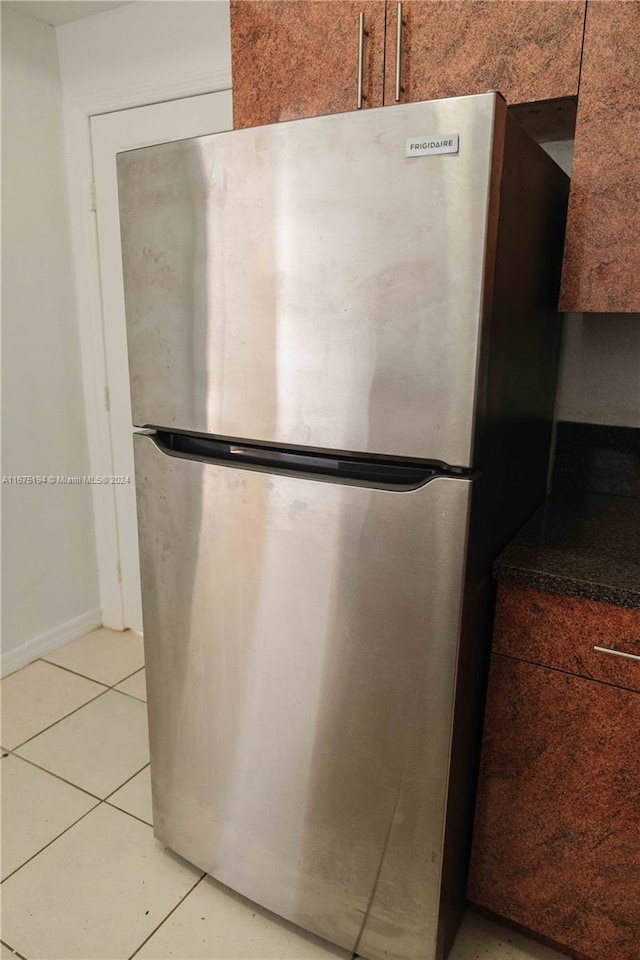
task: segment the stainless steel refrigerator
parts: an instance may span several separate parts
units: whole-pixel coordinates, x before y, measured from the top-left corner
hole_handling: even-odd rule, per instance
[[[118,165],[131,386],[135,449],[155,834],[165,844],[244,896],[369,960],[434,960],[445,955],[461,912],[491,601],[490,560],[545,494],[560,325],[555,309],[568,179],[509,116],[499,94],[489,94],[362,111],[224,133],[123,153]]]

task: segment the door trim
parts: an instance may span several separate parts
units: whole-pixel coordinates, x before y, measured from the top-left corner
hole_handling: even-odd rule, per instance
[[[182,98],[231,89],[231,71],[222,69],[166,82],[116,87],[91,97],[63,100],[64,138],[76,304],[91,474],[108,476],[116,474],[111,443],[111,423],[108,399],[108,385],[95,211],[90,197],[93,175],[90,124],[92,116]],[[91,484],[92,495],[100,602],[103,624],[115,630],[125,629],[123,597],[114,485]]]

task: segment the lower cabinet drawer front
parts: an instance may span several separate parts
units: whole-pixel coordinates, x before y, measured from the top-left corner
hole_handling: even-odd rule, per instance
[[[594,960],[639,960],[640,936],[640,697],[636,693],[495,655],[491,667],[468,895],[473,902]]]
[[[515,584],[501,583],[499,587],[493,641],[494,652],[635,690],[640,691],[640,659],[632,659],[640,656],[640,610],[565,595],[548,593]],[[594,646],[609,649],[631,656],[626,657],[595,650]]]

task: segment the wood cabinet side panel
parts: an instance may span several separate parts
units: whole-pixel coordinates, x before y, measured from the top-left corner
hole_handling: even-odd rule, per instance
[[[257,0],[230,0],[234,129],[306,117],[353,110],[357,107],[358,19],[360,11],[365,13],[364,86],[367,106],[382,106],[385,14],[384,0]]]
[[[492,657],[468,895],[473,902],[594,960],[637,960],[640,923],[640,831],[638,827],[640,796],[640,695],[500,656]]]
[[[568,217],[560,306],[561,310],[603,312],[640,312],[640,96],[640,0],[608,0],[588,4]]]
[[[403,102],[481,93],[497,88],[512,103],[576,96],[578,89],[585,7],[583,0],[435,0],[404,0],[402,7],[404,21],[402,72]],[[385,104],[394,103],[395,82],[397,3],[388,3],[387,8],[385,75]]]

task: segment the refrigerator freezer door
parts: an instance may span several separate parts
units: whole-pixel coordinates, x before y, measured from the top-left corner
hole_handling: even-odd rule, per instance
[[[438,914],[442,848],[468,509],[473,481],[439,477],[414,490],[389,490],[177,458],[161,451],[151,435],[134,436],[143,585],[155,833],[161,841],[235,890],[307,929],[349,949],[368,943],[366,956],[418,960],[433,956]]]
[[[129,356],[134,424],[275,444],[434,460],[455,466],[471,466],[480,367],[479,340],[485,290],[485,248],[495,215],[489,199],[492,165],[504,104],[495,93],[275,124],[121,153],[118,161]],[[406,156],[408,139],[439,139],[446,133],[459,137],[458,153]]]

